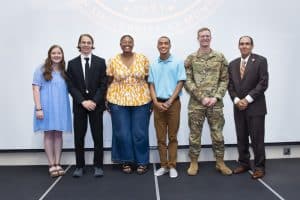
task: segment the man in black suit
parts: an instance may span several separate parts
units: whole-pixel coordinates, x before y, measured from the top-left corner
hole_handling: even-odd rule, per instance
[[[249,137],[250,135],[254,156],[254,163],[255,167],[252,176],[253,179],[257,179],[263,177],[265,173],[265,149],[264,145],[265,127],[265,116],[267,112],[266,106],[266,102],[264,93],[268,86],[268,67],[266,58],[256,54],[252,53],[253,45],[253,39],[249,36],[242,36],[239,40],[239,49],[242,56],[234,60],[229,65],[229,83],[228,90],[231,98],[234,103],[234,115],[237,138],[237,143],[239,155],[239,165],[233,172],[237,174],[245,172],[250,169]]]
[[[106,67],[105,60],[92,54],[92,50],[94,49],[94,41],[91,35],[87,34],[83,34],[79,37],[78,48],[81,54],[77,57],[69,61],[67,70],[68,80],[68,88],[73,100],[73,119],[75,144],[76,164],[76,168],[73,174],[74,177],[81,177],[83,174],[83,167],[85,166],[84,151],[84,140],[87,129],[87,120],[89,120],[92,136],[94,143],[94,176],[97,177],[103,176],[103,172],[102,168],[103,164],[103,112],[105,109],[105,97],[107,86]]]

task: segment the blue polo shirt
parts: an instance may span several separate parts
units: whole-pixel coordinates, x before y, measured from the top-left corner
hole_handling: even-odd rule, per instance
[[[168,59],[164,60],[162,60],[159,58],[153,62],[150,66],[150,70],[148,80],[148,82],[154,84],[155,88],[156,96],[159,98],[167,99],[171,97],[177,85],[178,81],[185,81],[186,79],[185,67],[184,66],[183,61],[177,59],[170,55]],[[179,95],[180,97],[182,92],[180,92]]]

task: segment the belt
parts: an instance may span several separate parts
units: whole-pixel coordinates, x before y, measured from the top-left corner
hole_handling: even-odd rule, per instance
[[[157,101],[160,102],[162,102],[163,103],[168,101],[170,99],[168,98],[169,99],[161,98],[157,97]],[[179,96],[177,96],[175,100],[173,101],[175,101],[179,100]]]

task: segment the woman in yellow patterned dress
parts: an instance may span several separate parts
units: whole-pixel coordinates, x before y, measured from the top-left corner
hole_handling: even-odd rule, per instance
[[[122,52],[109,60],[107,67],[107,75],[109,78],[109,83],[107,94],[107,99],[112,122],[112,161],[121,164],[123,173],[132,173],[134,165],[137,165],[137,173],[140,174],[147,172],[149,161],[149,146],[148,131],[150,115],[151,100],[149,88],[146,80],[147,80],[149,65],[149,61],[144,55],[133,52],[134,40],[132,36],[128,35],[121,36],[120,45]]]

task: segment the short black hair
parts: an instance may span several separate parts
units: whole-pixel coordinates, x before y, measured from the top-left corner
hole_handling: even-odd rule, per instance
[[[239,43],[240,45],[240,40],[243,38],[249,38],[250,40],[251,45],[253,46],[254,45],[253,38],[251,36],[245,35],[243,37],[242,35],[239,39]]]
[[[134,43],[134,40],[132,36],[128,34],[126,34],[122,36],[120,40],[120,44],[124,38],[129,37]]]
[[[164,38],[168,40],[169,44],[171,44],[171,41],[169,37],[165,36],[162,36],[158,38],[158,42],[161,38]]]

